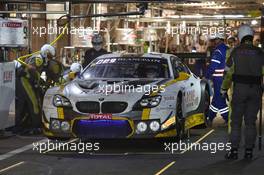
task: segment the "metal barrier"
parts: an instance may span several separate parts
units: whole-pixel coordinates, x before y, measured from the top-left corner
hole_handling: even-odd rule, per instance
[[[13,62],[8,62],[4,63],[0,63],[0,130],[2,130],[8,127],[13,126],[14,126],[15,122],[15,63]]]

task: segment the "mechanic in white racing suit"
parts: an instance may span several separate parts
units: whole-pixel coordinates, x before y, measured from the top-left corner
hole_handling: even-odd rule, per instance
[[[63,77],[64,81],[68,82],[69,81],[70,81],[79,76],[82,71],[82,65],[78,63],[73,63],[70,68],[70,72],[69,72],[65,75]]]

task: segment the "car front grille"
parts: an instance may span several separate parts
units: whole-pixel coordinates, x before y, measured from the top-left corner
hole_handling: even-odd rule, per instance
[[[103,102],[101,105],[101,111],[100,108],[100,104],[99,102],[89,101],[81,101],[76,103],[76,107],[78,110],[79,111],[83,113],[100,113],[100,112],[104,114],[109,113],[121,113],[126,110],[126,109],[128,105],[126,102]]]
[[[100,106],[99,102],[87,101],[81,101],[83,102],[78,102],[76,103],[76,107],[78,110],[79,111],[83,113],[100,113]]]
[[[125,138],[131,134],[133,130],[132,129],[129,123],[129,121],[125,120],[76,120],[74,123],[73,128],[73,132],[77,137],[84,138]]]
[[[126,110],[126,109],[128,105],[126,102],[103,102],[101,108],[102,106],[102,113],[121,113]]]

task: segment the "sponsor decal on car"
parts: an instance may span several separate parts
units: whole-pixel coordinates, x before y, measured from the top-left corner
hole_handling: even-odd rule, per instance
[[[168,101],[173,100],[175,100],[175,97],[173,96],[164,96],[164,100]]]
[[[90,120],[112,120],[112,114],[90,114],[89,117]]]

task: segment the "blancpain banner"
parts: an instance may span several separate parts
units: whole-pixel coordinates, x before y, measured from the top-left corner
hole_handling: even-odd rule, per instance
[[[15,113],[15,66],[14,62],[10,62],[8,63],[0,63],[0,130],[14,125]]]
[[[28,22],[26,20],[12,19],[4,19],[0,18],[0,46],[5,47],[27,47],[28,44],[27,31]]]

